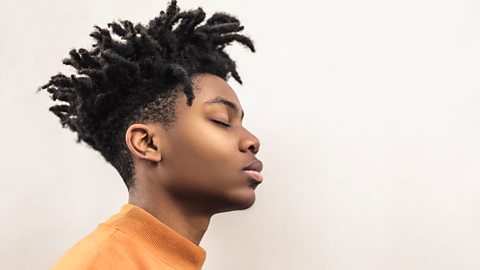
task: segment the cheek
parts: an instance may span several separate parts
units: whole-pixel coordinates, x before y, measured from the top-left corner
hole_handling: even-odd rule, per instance
[[[176,185],[179,184],[184,188],[187,186],[199,190],[199,189],[212,190],[218,188],[222,189],[233,183],[230,180],[241,173],[241,163],[234,158],[238,155],[238,147],[234,137],[227,135],[228,131],[221,130],[213,125],[206,125],[181,133],[175,136],[171,142],[171,152],[166,157],[166,165],[168,165],[169,174]]]

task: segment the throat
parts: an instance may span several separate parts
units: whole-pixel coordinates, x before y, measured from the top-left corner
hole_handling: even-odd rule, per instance
[[[161,222],[192,242],[197,245],[199,245],[210,223],[211,215],[190,209],[178,203],[166,199],[167,196],[155,196],[155,198],[164,198],[161,200],[150,200],[143,196],[139,201],[138,196],[129,196],[129,203],[135,205],[145,210]]]

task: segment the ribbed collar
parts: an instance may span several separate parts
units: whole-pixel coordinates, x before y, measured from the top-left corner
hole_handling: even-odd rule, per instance
[[[126,204],[122,206],[120,213],[111,217],[104,223],[117,227],[119,230],[137,237],[147,245],[153,253],[167,263],[179,269],[192,270],[201,269],[206,257],[206,253],[204,249],[189,240],[164,224],[152,215],[143,209],[133,204]]]

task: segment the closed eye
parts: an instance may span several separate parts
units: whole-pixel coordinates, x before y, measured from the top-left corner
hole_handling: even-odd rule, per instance
[[[210,120],[220,125],[225,128],[231,127],[230,126],[230,125],[217,120]]]

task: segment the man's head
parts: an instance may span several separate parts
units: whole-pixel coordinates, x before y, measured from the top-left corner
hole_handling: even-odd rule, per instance
[[[159,181],[179,196],[197,194],[199,198],[213,192],[227,201],[237,198],[235,204],[244,203],[246,208],[252,201],[253,192],[245,189],[254,182],[242,170],[252,162],[259,147],[258,139],[241,126],[242,110],[237,97],[225,81],[231,76],[241,84],[235,63],[223,49],[235,40],[254,51],[253,42],[247,37],[237,33],[244,28],[237,19],[225,13],[216,13],[204,22],[205,14],[201,8],[190,11],[181,11],[173,0],[165,11],[146,25],[138,24],[134,25],[129,21],[114,22],[108,25],[109,29],[97,28],[91,35],[96,41],[91,50],[81,49],[72,51],[64,63],[75,68],[78,73],[68,77],[63,74],[53,76],[47,85],[40,87],[51,93],[51,99],[61,101],[49,109],[60,118],[62,125],[77,133],[79,142],[83,141],[102,154],[104,158],[116,168],[130,190],[137,187],[136,178],[148,176],[149,181]]]
[[[255,199],[254,189],[262,179],[255,180],[252,176],[245,172],[245,168],[256,161],[255,154],[259,151],[260,143],[255,136],[242,126],[243,110],[235,93],[223,79],[217,76],[209,74],[201,74],[193,76],[193,82],[195,86],[195,99],[192,106],[186,105],[186,96],[181,94],[176,107],[176,119],[168,129],[158,123],[140,123],[131,125],[126,132],[126,143],[133,156],[138,179],[143,179],[136,183],[136,189],[143,194],[149,193],[156,197],[163,196],[173,196],[185,203],[191,203],[190,208],[200,207],[211,214],[227,211],[247,208],[252,205]],[[261,170],[261,166],[256,168]]]

